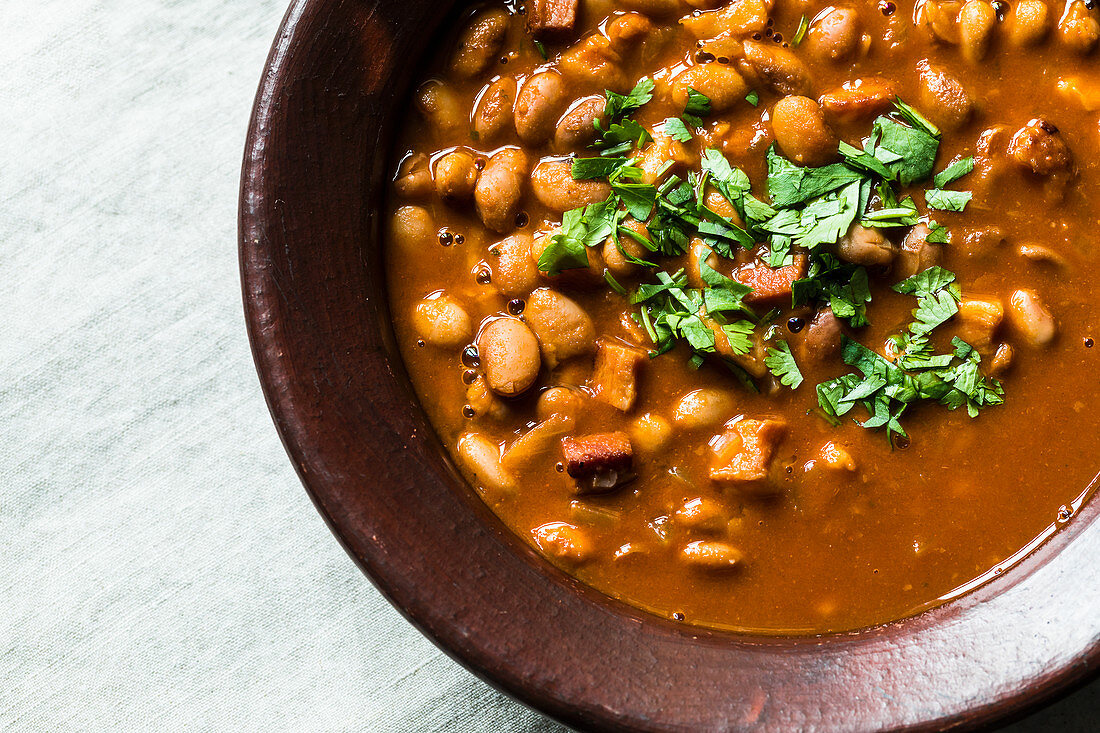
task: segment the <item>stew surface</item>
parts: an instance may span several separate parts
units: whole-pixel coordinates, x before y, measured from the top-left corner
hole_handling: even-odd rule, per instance
[[[1097,470],[1094,448],[1100,429],[1095,373],[1100,214],[1100,67],[1098,11],[1087,2],[944,0],[829,3],[810,0],[530,0],[473,6],[441,48],[409,111],[394,178],[386,266],[394,325],[412,381],[433,424],[469,480],[505,523],[557,566],[609,595],[684,623],[768,633],[838,632],[893,620],[936,604],[1007,568],[1015,556],[1075,514]]]

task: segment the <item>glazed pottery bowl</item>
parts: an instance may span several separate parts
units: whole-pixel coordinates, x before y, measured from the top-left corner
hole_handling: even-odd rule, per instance
[[[247,324],[261,381],[279,433],[307,490],[342,545],[392,603],[441,648],[492,684],[549,715],[579,728],[630,730],[775,730],[930,729],[981,725],[1016,716],[1092,676],[1100,662],[1100,527],[1097,502],[1085,506],[1064,530],[1001,577],[944,606],[909,619],[856,633],[812,638],[752,638],[675,625],[605,597],[558,572],[504,528],[457,473],[424,416],[406,376],[390,325],[381,260],[382,205],[394,140],[419,63],[459,8],[432,0],[296,0],[288,12],[264,72],[249,132],[241,192],[240,253]]]

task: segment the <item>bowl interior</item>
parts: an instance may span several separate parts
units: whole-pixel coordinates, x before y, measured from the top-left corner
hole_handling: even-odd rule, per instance
[[[554,569],[505,529],[457,473],[417,404],[394,341],[388,313],[381,256],[382,206],[394,139],[420,60],[458,6],[422,0],[299,0],[290,8],[269,60],[257,99],[246,151],[241,198],[240,249],[246,316],[260,378],[278,430],[307,489],[341,544],[395,605],[443,649],[492,683],[552,716],[576,726],[645,729],[706,729],[761,725],[779,728],[936,728],[951,724],[977,724],[1019,713],[1091,675],[1100,660],[1100,572],[1091,561],[1100,549],[1096,502],[1085,506],[1068,527],[1002,577],[946,605],[907,620],[857,633],[818,638],[762,638],[677,626],[607,598]]]

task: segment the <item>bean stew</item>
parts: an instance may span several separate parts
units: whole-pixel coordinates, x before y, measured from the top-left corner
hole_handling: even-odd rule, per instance
[[[1100,223],[1100,11],[1088,0],[851,0],[528,0],[474,5],[461,17],[413,96],[394,171],[385,257],[390,304],[399,345],[423,407],[460,469],[501,520],[556,566],[609,595],[677,622],[768,634],[837,632],[891,621],[939,604],[1002,572],[1081,508],[1099,466],[1092,452],[1100,431],[1095,369]]]

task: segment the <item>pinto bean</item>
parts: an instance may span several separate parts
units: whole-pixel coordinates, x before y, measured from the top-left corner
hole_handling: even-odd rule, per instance
[[[905,279],[939,263],[942,252],[942,245],[926,241],[932,230],[925,224],[921,222],[911,228],[902,243],[895,266],[895,274],[899,277]]]
[[[478,99],[473,116],[473,126],[480,142],[490,142],[500,137],[513,126],[514,118],[513,110],[517,94],[517,84],[515,79],[510,77],[499,77],[490,83]]]
[[[506,232],[514,227],[519,202],[527,179],[528,159],[524,152],[516,148],[505,148],[494,155],[488,160],[477,181],[474,192],[474,197],[478,213],[486,227],[497,232]]]
[[[477,433],[463,433],[458,439],[457,452],[462,462],[470,473],[474,475],[474,480],[485,488],[497,492],[513,492],[516,487],[514,477],[500,465],[500,448],[485,436]]]
[[[711,12],[694,13],[681,19],[681,23],[698,39],[714,39],[718,37],[734,38],[764,30],[772,3],[771,0],[734,0]]]
[[[816,17],[808,29],[803,47],[806,52],[819,59],[840,63],[847,62],[866,52],[872,39],[863,33],[861,19],[857,10],[851,8],[831,7]]]
[[[1092,53],[1100,41],[1100,23],[1083,0],[1071,0],[1058,23],[1057,31],[1058,39],[1062,45],[1083,56]]]
[[[744,57],[740,64],[747,77],[753,79],[760,85],[768,88],[777,93],[785,95],[810,95],[813,83],[811,73],[802,60],[789,50],[775,44],[753,41],[744,41]]]
[[[896,96],[890,84],[882,79],[868,78],[847,82],[840,87],[824,94],[818,100],[827,122],[844,125],[852,125],[869,119],[885,111],[891,107]]]
[[[659,129],[653,131],[653,141],[643,149],[636,164],[642,171],[642,181],[651,184],[656,182],[658,175],[670,160],[673,164],[673,168],[667,169],[674,171],[679,168],[690,167],[696,164],[698,158],[680,142],[666,135],[663,130]]]
[[[562,386],[555,386],[545,390],[540,394],[536,404],[536,413],[539,420],[544,421],[555,415],[560,415],[570,419],[575,419],[586,402],[586,396],[577,390]]]
[[[460,150],[446,154],[437,161],[435,167],[435,184],[436,190],[440,197],[446,201],[465,201],[473,195],[478,177],[478,172],[474,159],[469,153]]]
[[[1092,75],[1075,75],[1059,78],[1056,84],[1056,89],[1063,98],[1083,110],[1093,112],[1100,110],[1100,79]]]
[[[681,556],[689,565],[710,572],[729,572],[739,567],[744,562],[744,554],[728,543],[719,541],[698,540],[689,543],[682,549]]]
[[[676,75],[669,81],[672,98],[678,107],[684,107],[688,102],[690,88],[710,98],[712,112],[719,113],[727,111],[743,101],[748,91],[748,87],[739,72],[727,64],[710,63],[691,66]]]
[[[520,320],[513,318],[495,318],[482,328],[477,341],[478,350],[488,385],[493,392],[505,397],[513,397],[521,394],[531,387],[537,377],[540,366],[539,343],[531,329]]]
[[[1030,121],[1013,136],[1009,145],[1008,152],[1012,159],[1020,166],[1040,176],[1047,176],[1072,168],[1072,158],[1069,151],[1056,126],[1041,117]]]
[[[434,347],[454,348],[468,343],[473,331],[472,323],[465,309],[454,299],[444,294],[439,294],[421,300],[416,306],[412,322],[416,331],[423,340]]]
[[[1004,29],[1009,42],[1020,47],[1032,46],[1042,41],[1047,35],[1050,29],[1051,21],[1049,9],[1044,0],[1019,0],[1010,7],[1004,21]]]
[[[531,175],[532,190],[539,202],[555,212],[560,213],[589,204],[606,200],[611,192],[609,185],[604,181],[594,180],[575,180],[571,173],[571,162],[567,159],[543,159],[536,166]]]
[[[399,196],[407,198],[420,198],[428,196],[433,190],[433,182],[428,157],[421,153],[410,156],[403,161],[399,169],[397,177],[394,182],[395,191]]]
[[[955,130],[965,124],[971,117],[973,104],[969,95],[958,80],[947,72],[932,66],[926,59],[917,63],[919,83],[919,102],[932,121],[942,128],[948,130]]]
[[[701,496],[687,500],[673,513],[672,518],[678,525],[695,532],[712,534],[724,532],[727,528],[730,518],[726,510],[718,500]]]
[[[435,224],[428,210],[420,206],[402,206],[396,210],[390,224],[390,236],[396,247],[405,253],[412,254],[422,252],[427,245],[438,241]]]
[[[673,422],[678,428],[690,430],[716,426],[731,416],[735,408],[734,400],[727,392],[710,388],[701,388],[684,394],[677,403],[673,412]]]
[[[525,80],[518,93],[515,108],[515,122],[517,133],[524,142],[533,145],[538,145],[548,140],[553,135],[557,121],[567,103],[568,93],[565,83],[561,75],[554,71],[545,71],[534,74]]]
[[[576,100],[562,116],[557,124],[554,135],[554,149],[560,152],[566,152],[583,148],[595,140],[597,133],[594,124],[597,120],[602,120],[605,106],[605,98],[596,94]]]
[[[593,543],[582,529],[564,522],[552,522],[539,526],[531,531],[537,548],[549,559],[571,565],[579,565],[590,559],[594,552]]]
[[[982,354],[992,353],[994,335],[1004,318],[1004,306],[999,300],[991,299],[965,298],[958,305],[957,321],[959,337],[974,347]]]
[[[963,0],[927,0],[917,6],[918,12],[917,22],[927,28],[934,37],[946,43],[953,45],[959,43],[958,15]]]
[[[890,264],[897,254],[897,250],[878,228],[869,228],[856,224],[836,243],[836,254],[842,260],[856,264],[871,266]]]
[[[553,453],[559,439],[574,428],[576,419],[558,414],[543,420],[514,440],[501,454],[501,465],[507,470],[519,473],[525,466],[529,466],[537,459],[548,456]]]
[[[985,0],[968,0],[963,4],[958,17],[960,40],[960,48],[964,57],[972,63],[978,62],[986,55],[993,30],[997,23],[996,12],[991,4]]]
[[[591,352],[595,347],[595,330],[591,318],[575,301],[549,288],[541,288],[531,293],[525,311],[526,322],[534,332],[545,363],[551,370],[567,359]]]
[[[618,244],[615,237],[609,237],[605,240],[601,252],[604,263],[614,276],[628,276],[637,273],[642,267],[632,262],[626,255],[638,259],[644,259],[651,254],[642,244],[628,235],[619,233],[617,237]],[[622,224],[644,237],[648,237],[648,232],[643,224],[633,219],[628,219]]]
[[[518,233],[501,240],[490,247],[490,254],[496,257],[496,263],[492,268],[491,280],[506,297],[520,297],[527,294],[537,286],[539,275],[535,262],[529,257],[533,239],[529,234]]]
[[[800,356],[803,361],[826,363],[835,359],[840,352],[842,342],[843,328],[841,321],[830,308],[824,307],[816,313],[807,326],[800,344]]]
[[[436,80],[428,80],[418,91],[416,103],[418,108],[434,130],[438,136],[450,135],[462,129],[466,122],[466,116],[458,96],[450,86],[443,82]]]
[[[649,34],[653,32],[655,26],[644,15],[634,12],[628,12],[611,18],[607,23],[605,32],[614,50],[621,54],[627,52],[638,44]]]
[[[1023,338],[1028,345],[1035,347],[1046,345],[1052,341],[1057,333],[1057,325],[1052,315],[1043,304],[1038,295],[1032,290],[1021,289],[1014,292],[1011,297],[1007,315],[1010,324],[1015,332]]]
[[[821,108],[815,100],[800,96],[786,96],[778,101],[773,107],[771,117],[772,129],[779,147],[788,158],[801,165],[819,166],[833,161],[837,155],[838,139],[826,122]]]
[[[484,72],[496,59],[507,35],[509,16],[503,9],[494,9],[479,13],[460,35],[455,53],[452,58],[450,67],[453,73],[462,77],[474,77]]]
[[[624,70],[623,59],[606,36],[595,32],[587,36],[559,56],[558,65],[563,75],[576,84],[594,91],[601,88],[624,92],[630,88],[630,82]]]

